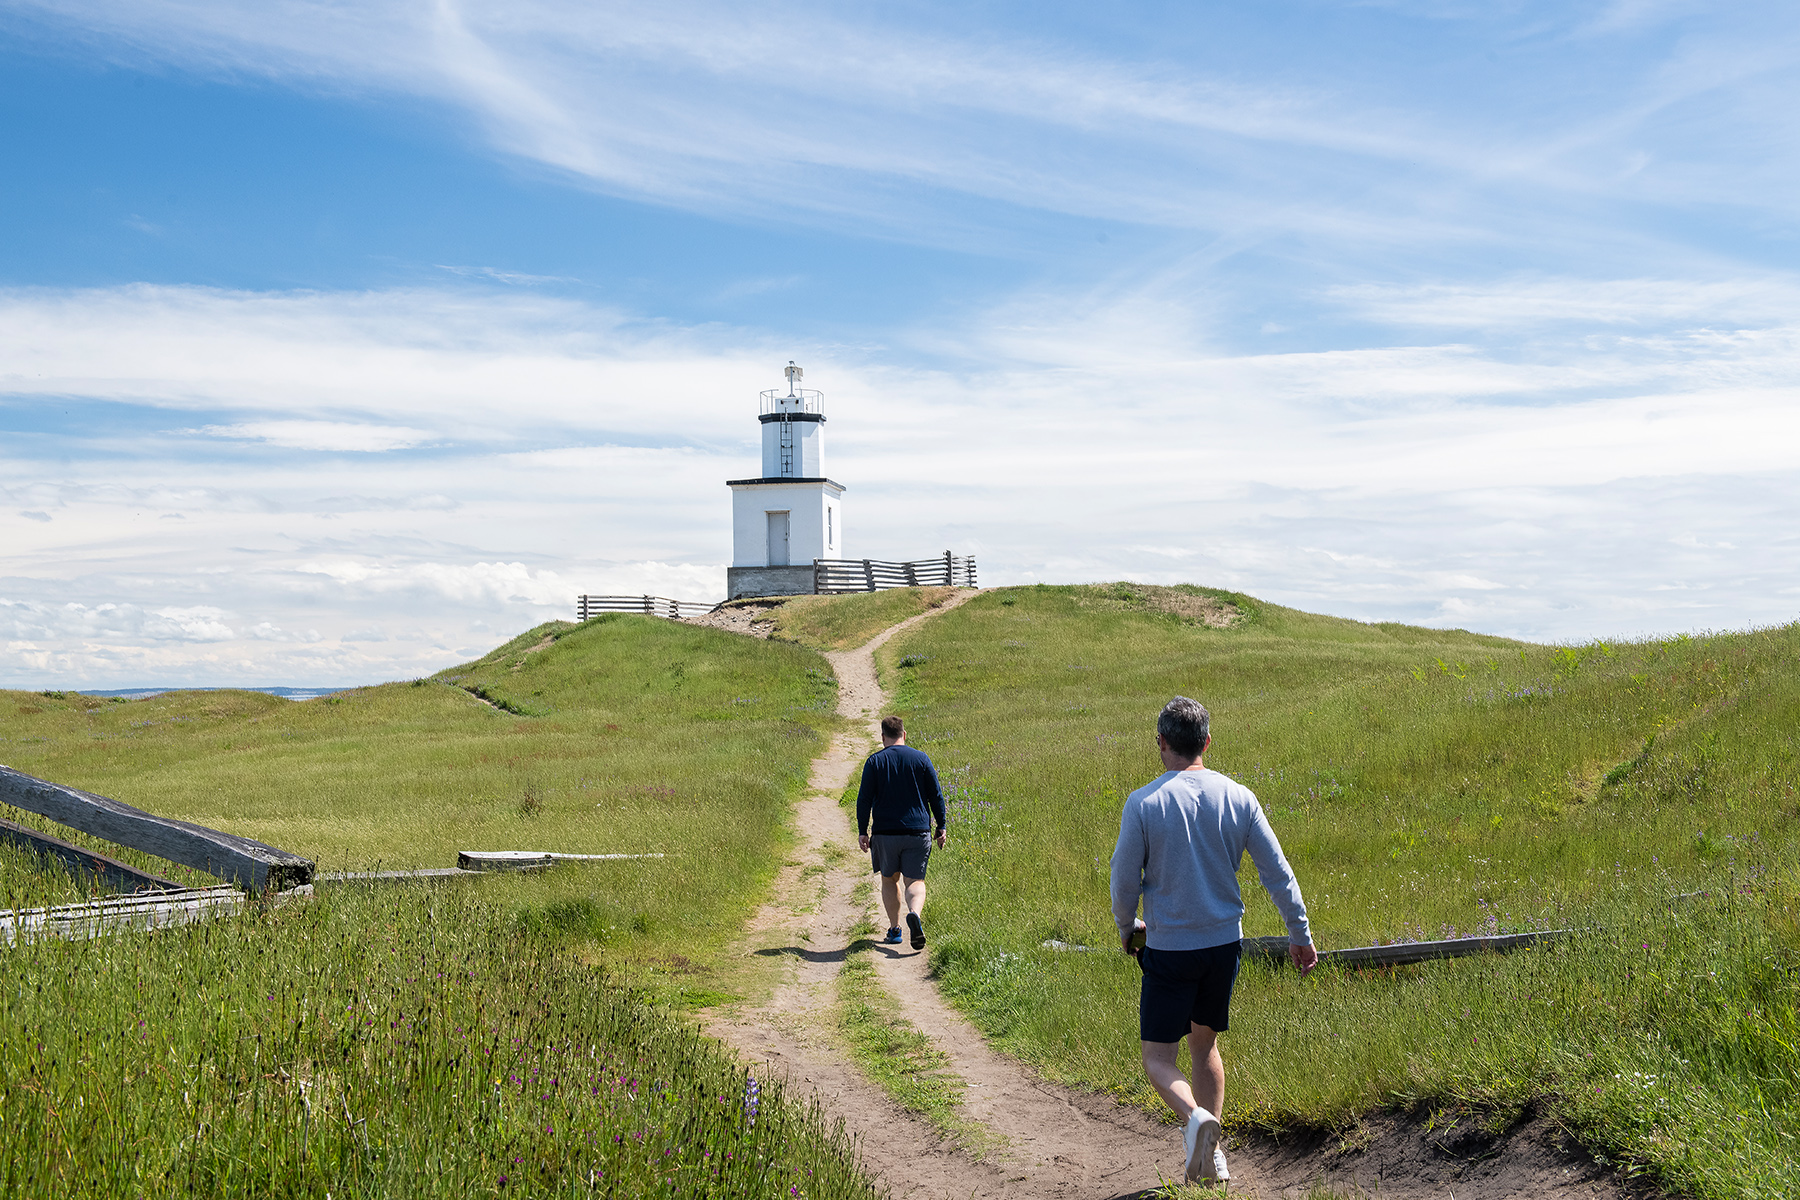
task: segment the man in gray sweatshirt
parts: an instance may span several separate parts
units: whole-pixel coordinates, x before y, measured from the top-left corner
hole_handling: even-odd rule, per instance
[[[1227,1028],[1230,997],[1238,969],[1244,907],[1235,874],[1246,849],[1287,926],[1291,959],[1304,974],[1317,963],[1301,891],[1254,793],[1222,774],[1205,768],[1201,757],[1210,743],[1208,710],[1195,701],[1178,695],[1161,711],[1156,742],[1166,773],[1129,795],[1123,809],[1119,839],[1111,861],[1111,903],[1124,952],[1135,955],[1141,968],[1140,1031],[1143,1062],[1151,1084],[1184,1124],[1187,1180],[1226,1180],[1230,1176],[1218,1143],[1225,1071],[1215,1038]],[[1181,1037],[1187,1036],[1194,1069],[1192,1084],[1179,1070],[1177,1055]],[[1133,949],[1134,934],[1141,929],[1146,936],[1142,949]],[[1136,919],[1141,898],[1144,918]]]

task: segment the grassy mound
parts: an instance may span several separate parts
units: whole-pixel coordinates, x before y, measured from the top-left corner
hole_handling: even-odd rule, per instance
[[[1476,1103],[1500,1121],[1537,1096],[1602,1150],[1647,1166],[1670,1185],[1703,1196],[1800,1194],[1792,1140],[1800,1122],[1800,925],[1800,801],[1793,730],[1800,725],[1800,627],[1613,645],[1542,647],[1469,634],[1323,618],[1205,589],[1172,589],[1213,603],[1188,605],[1139,586],[1023,588],[989,593],[883,648],[884,666],[899,673],[909,731],[954,788],[952,845],[933,873],[934,961],[949,992],[1003,1047],[1067,1082],[1149,1099],[1137,1063],[1135,967],[1120,954],[1046,951],[1046,939],[1112,948],[1106,874],[1123,796],[1160,772],[1153,741],[1155,713],[1173,693],[1192,695],[1212,708],[1215,740],[1206,762],[1257,790],[1303,883],[1319,941],[1326,946],[1546,928],[1588,931],[1554,950],[1373,972],[1318,971],[1312,978],[1246,965],[1228,1035],[1228,1120],[1270,1126],[1342,1126],[1375,1107]],[[1247,934],[1282,932],[1246,863]]]
[[[948,587],[913,587],[835,596],[802,596],[781,603],[760,620],[772,625],[772,636],[821,650],[836,651],[860,646],[891,626],[943,604],[955,591]]]
[[[786,808],[833,721],[834,685],[826,664],[812,651],[646,617],[610,614],[579,625],[553,623],[518,637],[482,659],[425,680],[376,686],[302,704],[250,692],[177,692],[124,704],[75,695],[0,693],[0,759],[23,771],[118,798],[148,810],[252,837],[315,858],[326,870],[454,865],[457,850],[537,849],[571,853],[662,853],[665,858],[603,864],[583,876],[604,912],[596,930],[621,943],[648,947],[677,928],[690,956],[727,939],[779,859]],[[8,904],[35,902],[15,887]],[[694,872],[705,869],[710,883],[693,888]]]

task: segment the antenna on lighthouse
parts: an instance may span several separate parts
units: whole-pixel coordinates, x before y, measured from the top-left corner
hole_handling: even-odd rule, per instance
[[[803,369],[791,359],[784,371],[790,387],[789,396],[795,396],[795,387],[803,377]]]

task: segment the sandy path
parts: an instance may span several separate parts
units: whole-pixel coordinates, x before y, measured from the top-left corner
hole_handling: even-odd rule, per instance
[[[1181,1173],[1180,1133],[1136,1109],[1044,1082],[1016,1061],[993,1052],[971,1025],[945,1003],[928,976],[928,952],[879,945],[875,958],[877,975],[912,1023],[934,1040],[967,1085],[964,1114],[999,1136],[999,1145],[984,1161],[965,1152],[892,1103],[833,1046],[831,1024],[834,979],[847,954],[850,928],[876,911],[853,903],[853,890],[868,874],[867,858],[857,850],[853,819],[837,801],[877,735],[884,698],[874,667],[874,651],[889,639],[979,593],[962,589],[943,605],[892,627],[861,648],[826,654],[839,680],[839,713],[866,724],[867,733],[838,736],[812,766],[808,795],[796,807],[796,858],[779,875],[770,900],[749,921],[739,952],[788,960],[788,972],[767,1003],[754,1009],[713,1014],[706,1030],[785,1079],[797,1094],[814,1094],[860,1143],[864,1164],[899,1196],[930,1198],[1111,1198],[1135,1196]],[[1304,1196],[1324,1176],[1377,1189],[1386,1197],[1618,1196],[1592,1167],[1581,1171],[1575,1157],[1539,1153],[1527,1178],[1470,1179],[1462,1170],[1422,1170],[1411,1131],[1398,1127],[1383,1131],[1376,1144],[1347,1162],[1316,1143],[1305,1147],[1254,1144],[1232,1151],[1232,1192],[1253,1196]]]
[[[839,736],[813,764],[808,795],[797,807],[797,860],[780,873],[771,900],[748,922],[742,953],[788,957],[792,968],[766,1004],[754,1010],[714,1016],[707,1031],[787,1077],[792,1087],[815,1093],[860,1141],[867,1164],[899,1195],[925,1197],[1108,1197],[1135,1193],[1158,1183],[1158,1170],[1179,1171],[1179,1140],[1172,1130],[1109,1101],[1076,1095],[1037,1080],[1018,1064],[989,1050],[977,1033],[943,1001],[926,975],[927,954],[883,946],[877,958],[877,976],[895,994],[905,1015],[944,1049],[968,1086],[965,1113],[1005,1138],[1006,1145],[984,1162],[971,1157],[898,1108],[832,1047],[828,1025],[836,971],[847,955],[848,931],[869,913],[852,903],[853,888],[867,876],[866,858],[856,850],[854,824],[837,801],[874,739],[884,697],[874,668],[874,651],[887,640],[977,594],[961,590],[944,605],[891,628],[856,650],[826,654],[839,680],[839,713],[866,724],[867,733]]]

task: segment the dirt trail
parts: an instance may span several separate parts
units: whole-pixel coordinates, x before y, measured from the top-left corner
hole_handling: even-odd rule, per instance
[[[771,899],[748,922],[739,952],[787,960],[789,970],[766,1004],[751,1010],[714,1013],[706,1030],[785,1079],[795,1094],[813,1094],[860,1142],[864,1163],[901,1198],[1114,1198],[1135,1196],[1181,1174],[1179,1131],[1133,1108],[1042,1081],[1019,1063],[996,1053],[941,997],[928,975],[928,953],[884,945],[876,948],[876,974],[912,1023],[934,1040],[967,1085],[964,1115],[999,1136],[999,1148],[978,1160],[899,1108],[856,1070],[832,1042],[833,983],[848,951],[849,931],[876,910],[853,902],[854,887],[868,876],[867,858],[857,851],[853,819],[837,801],[875,738],[884,698],[875,670],[874,651],[887,640],[977,595],[961,589],[944,605],[892,627],[861,648],[826,655],[838,677],[840,715],[866,723],[867,734],[840,735],[812,765],[808,795],[798,804],[796,857],[778,876]],[[1476,1157],[1491,1168],[1478,1180],[1459,1169],[1465,1154],[1438,1153],[1403,1122],[1390,1122],[1360,1154],[1335,1156],[1325,1144],[1250,1144],[1231,1150],[1232,1192],[1252,1196],[1304,1197],[1321,1178],[1374,1189],[1389,1198],[1612,1197],[1622,1195],[1588,1159],[1552,1149],[1543,1129],[1523,1130],[1502,1142],[1535,1152],[1508,1171],[1491,1150]]]

